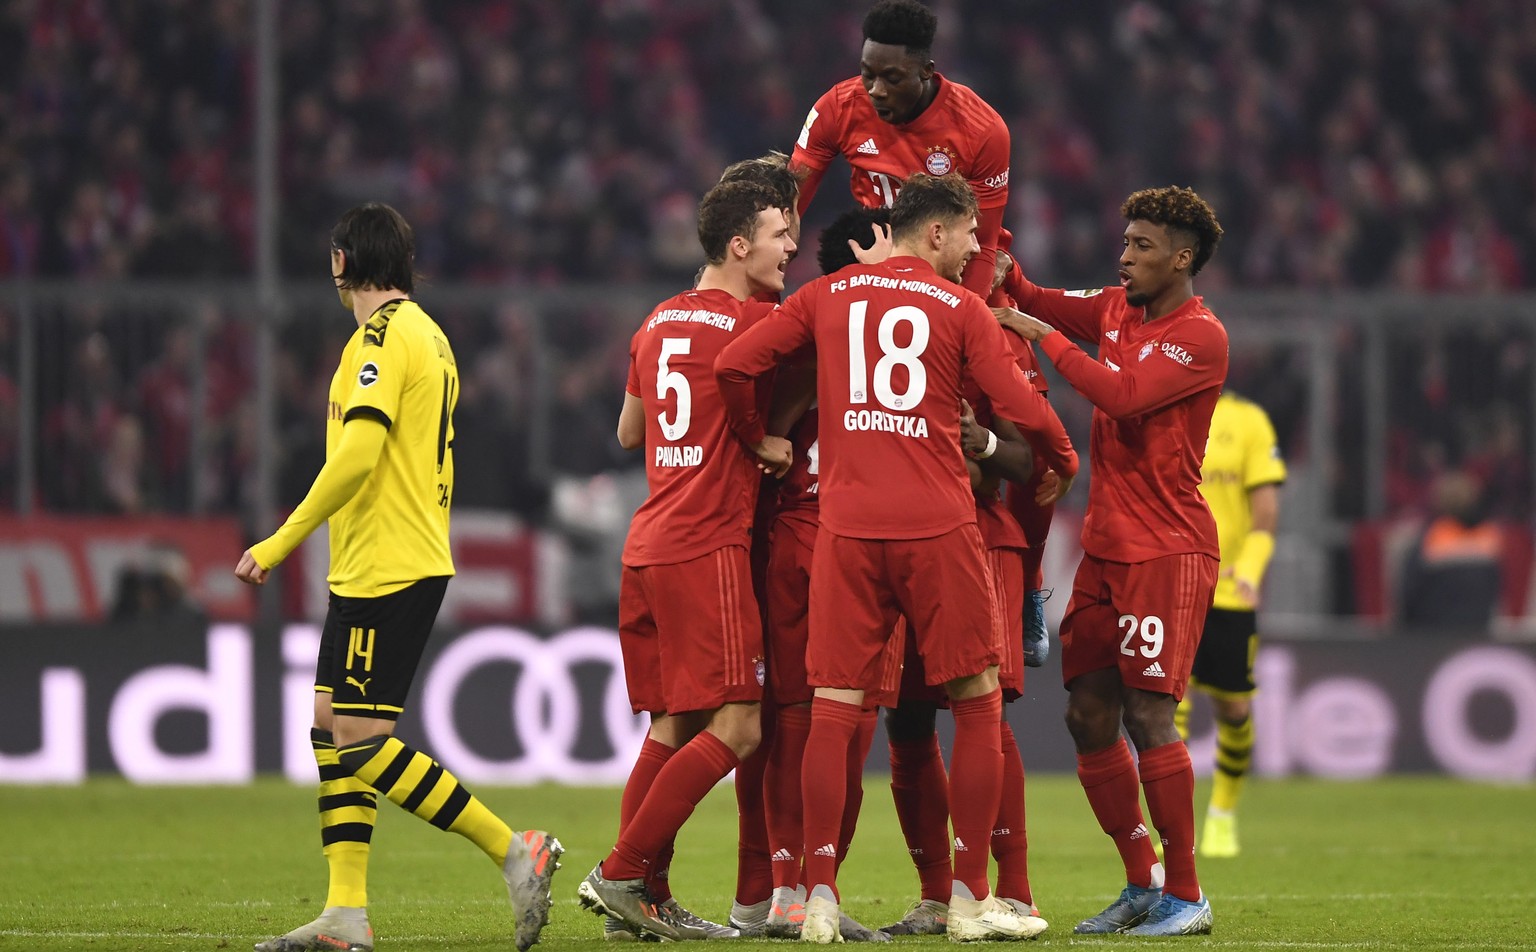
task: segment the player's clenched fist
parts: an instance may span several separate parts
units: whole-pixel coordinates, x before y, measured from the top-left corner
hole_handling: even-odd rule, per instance
[[[759,468],[764,472],[781,479],[788,471],[793,461],[792,444],[787,438],[769,435],[764,437],[761,442],[752,447],[759,459]]]
[[[242,555],[235,570],[235,574],[240,580],[249,584],[258,585],[264,584],[267,579],[269,571],[258,564],[249,548]]]

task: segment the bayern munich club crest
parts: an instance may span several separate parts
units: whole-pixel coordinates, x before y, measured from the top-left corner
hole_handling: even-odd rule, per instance
[[[954,167],[954,162],[951,156],[941,147],[934,147],[927,156],[925,162],[926,171],[932,176],[942,176],[951,172]]]

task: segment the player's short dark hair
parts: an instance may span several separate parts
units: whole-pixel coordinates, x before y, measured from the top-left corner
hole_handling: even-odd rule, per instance
[[[699,239],[709,263],[718,264],[724,261],[730,240],[737,235],[752,240],[756,228],[758,215],[765,209],[776,208],[786,209],[775,190],[756,181],[735,181],[715,185],[704,197],[700,205],[698,217],[698,229]]]
[[[371,202],[354,207],[343,214],[331,232],[331,247],[344,253],[344,266],[336,286],[346,290],[363,289],[413,291],[416,277],[414,270],[414,240],[412,228],[400,213],[387,204]]]
[[[756,182],[769,187],[779,196],[781,206],[787,209],[795,207],[799,199],[799,181],[789,169],[790,156],[776,150],[756,158],[742,160],[729,165],[718,180],[721,184],[740,181]]]
[[[937,29],[937,17],[929,8],[915,0],[881,0],[866,15],[863,22],[863,36],[865,40],[883,44],[903,46],[909,54],[917,56],[925,61],[931,58],[931,51]]]
[[[858,259],[848,244],[851,239],[864,249],[872,247],[875,241],[873,226],[888,225],[890,221],[890,210],[884,207],[872,208],[860,206],[843,213],[822,231],[819,241],[817,260],[823,274],[831,274],[856,263]]]
[[[890,210],[893,242],[900,242],[924,227],[929,222],[936,220],[950,221],[977,216],[979,209],[975,194],[968,182],[955,172],[939,177],[917,172],[905,180]]]
[[[1191,189],[1175,186],[1135,191],[1122,203],[1121,212],[1128,221],[1143,220],[1165,226],[1175,238],[1187,242],[1194,252],[1190,273],[1195,276],[1212,257],[1224,233],[1210,205]]]

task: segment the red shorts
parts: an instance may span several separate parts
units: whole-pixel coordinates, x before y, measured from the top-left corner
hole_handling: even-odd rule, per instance
[[[765,584],[765,639],[768,651],[769,695],[776,704],[785,705],[811,702],[814,692],[806,673],[806,652],[809,634],[809,588],[814,549],[808,542],[804,531],[795,531],[781,523],[775,527],[770,545]],[[881,669],[881,687],[866,700],[866,706],[880,706],[882,697],[888,697],[890,705],[895,703],[902,673],[902,642],[893,639],[889,645]]]
[[[742,546],[727,546],[685,563],[622,568],[619,614],[619,631],[628,692],[634,712],[673,713],[714,709],[730,702],[761,701],[765,671],[760,615],[752,591],[748,551]]]
[[[977,525],[971,522],[938,537],[910,540],[869,540],[841,537],[823,528],[818,535],[811,578],[809,639],[807,653],[808,678],[812,686],[860,690],[878,694],[898,616],[907,617],[925,668],[927,683],[936,685],[977,674],[1002,660],[1000,623],[994,614],[984,553]]]
[[[1137,563],[1109,562],[1085,555],[1077,569],[1072,596],[1061,625],[1063,680],[1068,687],[1077,676],[1108,668],[1118,668],[1124,685],[1183,698],[1217,579],[1219,561],[1202,553],[1184,553]]]
[[[986,549],[987,565],[994,612],[1001,626],[1001,634],[1005,655],[999,666],[999,679],[1006,702],[1022,698],[1024,681],[1023,642],[1024,566],[1022,550],[1010,548]],[[906,644],[899,693],[901,702],[917,701],[947,706],[948,700],[942,685],[929,684],[922,660],[916,650],[916,639],[908,638]],[[901,619],[898,626],[905,628],[905,619]]]

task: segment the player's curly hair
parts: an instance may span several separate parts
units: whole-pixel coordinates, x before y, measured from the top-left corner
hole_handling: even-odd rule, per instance
[[[1223,230],[1209,204],[1191,189],[1176,186],[1140,190],[1131,194],[1122,204],[1121,213],[1128,221],[1143,220],[1164,226],[1188,242],[1194,253],[1190,273],[1195,276],[1211,258],[1220,242]]]
[[[939,177],[917,172],[906,179],[890,210],[893,241],[899,243],[934,220],[952,221],[978,215],[978,202],[969,182],[955,172]]]
[[[728,246],[733,237],[741,236],[751,241],[755,235],[758,215],[765,209],[784,208],[776,191],[764,184],[754,181],[735,181],[715,185],[704,197],[700,204],[698,216],[698,236],[709,264],[720,264],[725,260]]]
[[[907,52],[925,60],[929,59],[937,28],[937,17],[929,8],[915,0],[881,0],[867,13],[863,23],[863,39],[883,44],[904,46]]]
[[[843,213],[822,231],[819,241],[817,260],[823,274],[830,274],[857,263],[857,258],[847,243],[851,240],[857,242],[860,247],[867,249],[873,246],[875,240],[873,227],[890,223],[890,210],[884,207],[874,208],[859,206]]]
[[[799,181],[789,169],[790,156],[775,149],[760,157],[742,160],[729,165],[722,173],[718,183],[745,181],[758,183],[773,189],[779,196],[781,206],[788,210],[794,208],[799,199]]]

